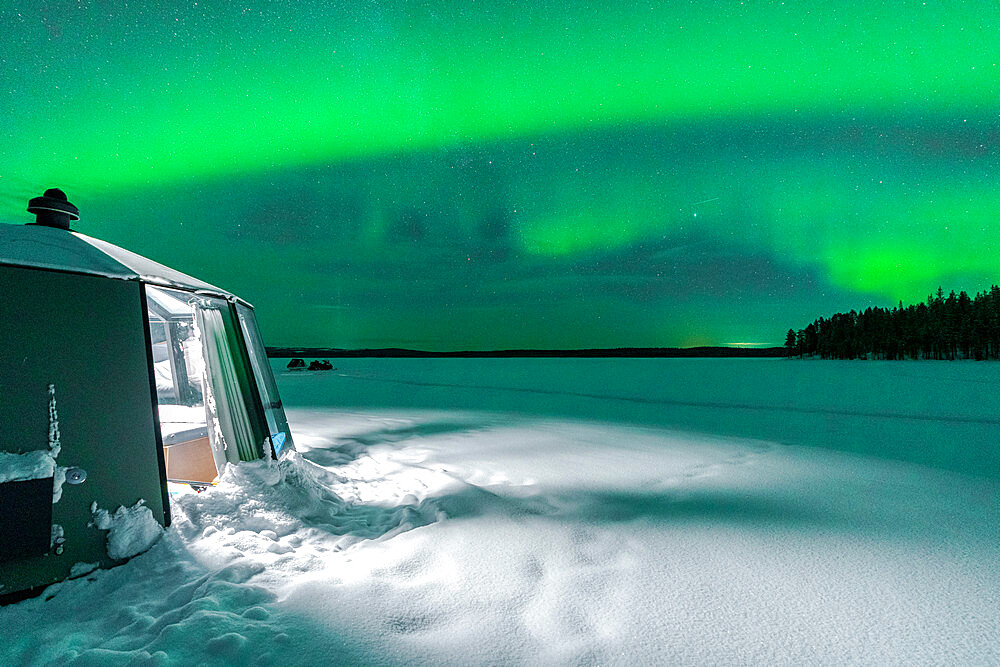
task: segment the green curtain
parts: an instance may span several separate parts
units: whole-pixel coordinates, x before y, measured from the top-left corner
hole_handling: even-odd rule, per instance
[[[254,460],[258,458],[251,425],[237,371],[230,348],[223,314],[219,307],[206,300],[196,304],[196,322],[201,338],[205,364],[206,384],[212,397],[206,397],[206,407],[210,417],[214,416],[217,429],[209,425],[209,433],[222,438],[222,447],[227,461],[233,462]]]

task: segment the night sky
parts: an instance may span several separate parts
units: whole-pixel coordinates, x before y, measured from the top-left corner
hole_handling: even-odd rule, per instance
[[[684,2],[440,0],[436,2],[317,1],[15,2],[0,11],[0,221],[27,222],[26,201],[49,187],[62,187],[82,212],[76,230],[113,242],[233,291],[255,304],[267,344],[432,349],[782,344],[786,330],[839,310],[922,300],[937,286],[974,293],[1000,281],[1000,10],[998,2]]]

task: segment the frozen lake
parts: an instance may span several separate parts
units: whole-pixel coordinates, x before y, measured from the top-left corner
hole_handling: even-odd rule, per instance
[[[318,379],[315,373],[284,372],[287,359],[272,361],[287,405],[470,410],[576,418],[674,427],[708,434],[758,438],[785,444],[815,446],[910,461],[973,474],[1000,476],[1000,365],[983,363],[917,362],[865,362],[762,359],[333,359],[336,379]]]
[[[217,488],[176,499],[174,527],[149,552],[120,567],[54,586],[49,596],[0,609],[0,655],[7,664],[452,664],[992,664],[1000,661],[1000,480],[997,450],[1000,365],[965,363],[867,363],[766,360],[587,360],[335,359],[336,372],[277,373],[299,454],[279,465],[245,464],[229,470]]]

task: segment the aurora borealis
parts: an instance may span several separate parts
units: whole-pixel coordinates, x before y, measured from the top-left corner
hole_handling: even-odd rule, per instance
[[[62,187],[82,211],[77,228],[227,288],[254,303],[268,344],[436,349],[781,344],[785,331],[834,311],[922,299],[937,286],[974,293],[1000,281],[1000,9],[996,2],[663,2],[291,2],[80,2],[17,2],[0,10],[0,222],[26,222],[25,201],[48,187]]]

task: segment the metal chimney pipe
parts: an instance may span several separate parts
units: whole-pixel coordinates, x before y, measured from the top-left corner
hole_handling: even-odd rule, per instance
[[[79,209],[68,201],[66,194],[58,188],[52,188],[45,191],[43,195],[29,200],[27,211],[36,215],[36,222],[27,224],[46,226],[66,230],[70,230],[70,222],[80,220]]]

